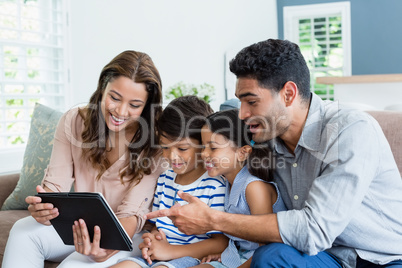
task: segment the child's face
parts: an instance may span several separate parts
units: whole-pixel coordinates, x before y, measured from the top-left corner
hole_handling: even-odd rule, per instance
[[[180,140],[171,140],[162,135],[161,134],[160,143],[162,150],[163,156],[169,163],[171,167],[176,174],[186,174],[193,171],[197,168],[197,159],[201,153],[202,147],[198,141],[194,139],[190,138],[184,138]]]
[[[202,129],[202,141],[204,148],[201,155],[206,167],[209,176],[213,177],[216,176],[223,175],[231,181],[233,181],[240,168],[239,164],[237,160],[237,148],[233,142],[227,139],[222,135],[212,132],[206,125]]]

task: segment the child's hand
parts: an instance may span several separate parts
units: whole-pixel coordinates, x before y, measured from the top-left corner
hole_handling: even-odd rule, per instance
[[[149,252],[149,250],[152,246],[152,241],[157,241],[166,240],[167,243],[167,241],[166,237],[162,230],[160,231],[159,232],[156,228],[149,233],[145,233],[142,237],[143,241],[139,246],[139,250],[140,249],[142,253],[142,257],[146,260],[147,260],[148,264],[152,265],[152,260],[156,259],[154,258],[151,260]]]
[[[142,237],[143,241],[139,246],[140,249],[145,248],[149,248],[151,245],[151,241],[155,239],[155,231],[151,231],[151,232],[144,233]]]
[[[151,240],[151,246],[148,248],[147,253],[151,260],[157,260],[164,261],[173,259],[172,254],[172,247],[168,242],[166,236],[162,230],[158,230],[158,234],[154,234],[154,239]],[[157,239],[157,236],[160,236],[161,239]]]
[[[154,231],[150,233],[144,233],[142,237],[143,241],[140,245],[139,243],[139,249],[140,249],[142,253],[142,257],[146,260],[150,266],[152,263],[152,259],[151,261],[149,254],[148,256],[148,251],[150,247],[152,244],[152,240],[155,240],[155,236],[154,232],[156,231]]]
[[[212,255],[208,255],[208,256],[203,258],[201,262],[201,263],[205,263],[213,261],[217,261],[221,262],[221,254],[210,254]]]

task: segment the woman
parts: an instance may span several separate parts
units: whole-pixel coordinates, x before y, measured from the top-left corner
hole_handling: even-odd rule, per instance
[[[99,192],[103,194],[128,234],[132,237],[141,231],[144,224],[143,216],[148,212],[152,201],[157,178],[163,170],[154,132],[154,124],[161,111],[161,79],[158,71],[147,54],[134,51],[123,51],[102,69],[97,88],[86,107],[73,109],[64,114],[59,123],[55,135],[52,155],[41,186],[36,187],[38,192],[49,191],[69,191],[73,184],[76,192]],[[26,198],[32,216],[19,220],[12,228],[3,259],[3,267],[43,267],[43,260],[49,260],[59,262],[75,251],[82,254],[74,253],[61,263],[62,267],[97,263],[102,267],[114,263],[116,259],[129,255],[129,253],[99,248],[100,232],[108,232],[95,227],[94,241],[91,243],[88,237],[88,232],[84,220],[76,221],[73,229],[75,246],[64,245],[49,221],[58,216],[58,210],[51,204],[42,203],[39,197],[30,196]]]

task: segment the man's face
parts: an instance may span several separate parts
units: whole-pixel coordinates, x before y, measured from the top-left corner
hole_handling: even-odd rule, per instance
[[[288,129],[291,121],[284,102],[280,93],[276,93],[272,90],[260,87],[256,79],[248,78],[238,78],[236,85],[236,96],[240,99],[241,103],[239,114],[239,118],[245,121],[253,135],[253,140],[256,142],[264,142],[284,134]]]

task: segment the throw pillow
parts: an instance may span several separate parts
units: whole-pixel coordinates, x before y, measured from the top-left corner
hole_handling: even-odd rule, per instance
[[[27,209],[28,205],[25,201],[26,196],[36,195],[36,186],[40,184],[44,176],[44,171],[49,162],[53,145],[54,134],[59,120],[63,113],[52,109],[42,104],[36,103],[32,117],[29,135],[24,155],[23,164],[20,174],[20,177],[16,187],[4,203],[1,210],[10,210]]]

